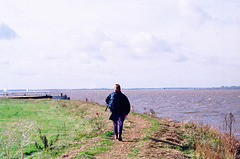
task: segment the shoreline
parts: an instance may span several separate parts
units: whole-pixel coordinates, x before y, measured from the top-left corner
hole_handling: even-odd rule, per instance
[[[135,107],[135,111],[140,113],[149,112],[152,108],[157,117],[165,117],[172,118],[177,121],[192,121],[201,124],[201,123],[213,125],[221,129],[224,121],[224,116],[228,113],[233,112],[236,119],[236,133],[240,132],[240,115],[238,109],[240,108],[238,103],[240,102],[239,93],[240,93],[238,89],[234,90],[226,89],[216,90],[212,90],[207,90],[123,90],[123,93],[127,95],[129,98],[131,105]],[[96,102],[101,104],[105,104],[104,101],[106,95],[113,90],[92,91],[94,90],[85,90],[83,91],[70,91],[65,93],[69,94],[74,100],[83,100],[88,99],[88,101]],[[237,135],[240,136],[240,134]]]
[[[240,151],[238,150],[239,142],[228,135],[219,133],[216,129],[208,126],[198,126],[193,123],[188,123],[178,122],[164,118],[159,118],[151,114],[131,112],[124,121],[123,142],[115,141],[112,129],[112,122],[108,119],[111,112],[105,112],[105,106],[92,102],[87,102],[72,100],[48,99],[0,99],[0,108],[2,115],[0,119],[1,131],[0,135],[4,135],[0,139],[7,139],[8,134],[24,130],[19,129],[18,123],[24,124],[20,127],[26,127],[30,123],[35,125],[29,130],[36,138],[31,139],[36,144],[29,144],[29,148],[26,146],[24,156],[29,157],[62,158],[80,157],[99,158],[157,158],[161,157],[168,158],[175,158],[181,156],[182,158],[197,157],[201,156],[207,158],[213,156],[223,155],[232,157],[237,155]],[[21,153],[16,148],[11,150],[12,155]],[[223,154],[219,154],[219,148],[224,149]],[[204,156],[203,151],[209,156]],[[44,135],[46,140],[42,141]],[[230,147],[235,148],[230,151]],[[19,135],[10,135],[13,137]],[[8,155],[3,152],[2,155]],[[15,128],[17,130],[10,131]]]
[[[240,88],[240,86],[224,86],[220,87],[170,87],[152,88],[125,88],[121,89],[124,91],[125,90],[239,90]],[[92,90],[112,90],[112,88],[77,88],[75,89],[31,89],[31,91],[82,91],[87,90],[85,91]],[[11,92],[27,92],[30,90],[28,89],[10,89],[6,91],[7,90],[1,90],[0,88],[0,92],[2,93]]]

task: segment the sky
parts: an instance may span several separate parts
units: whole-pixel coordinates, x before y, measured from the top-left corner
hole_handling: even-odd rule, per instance
[[[20,0],[0,0],[0,90],[6,86],[9,89],[69,89],[92,88],[113,88],[115,83],[121,84],[122,88],[152,88],[175,87],[207,87],[230,86],[240,86],[240,0],[234,0],[126,0]]]

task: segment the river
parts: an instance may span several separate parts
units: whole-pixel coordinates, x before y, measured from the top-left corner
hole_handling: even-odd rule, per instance
[[[152,112],[155,112],[156,117],[165,117],[170,118],[177,121],[189,121],[199,123],[208,124],[217,127],[222,130],[224,129],[224,118],[226,114],[233,113],[235,120],[234,126],[235,130],[235,134],[240,138],[240,89],[141,89],[137,90],[121,90],[128,98],[135,111],[140,113],[149,112],[152,108]],[[114,90],[69,90],[64,92],[71,97],[71,100],[84,100],[88,99],[88,101],[95,102],[101,104],[105,104],[105,99],[109,93],[110,93]]]

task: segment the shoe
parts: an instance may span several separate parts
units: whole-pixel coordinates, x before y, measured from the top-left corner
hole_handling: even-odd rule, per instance
[[[120,141],[122,141],[122,138],[117,139]]]
[[[119,138],[117,137],[119,136],[115,135],[115,140]]]

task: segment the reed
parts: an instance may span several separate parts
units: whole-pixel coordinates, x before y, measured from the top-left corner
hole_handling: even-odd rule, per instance
[[[217,159],[235,159],[240,158],[240,143],[237,139],[233,134],[232,132],[233,128],[233,121],[234,117],[232,113],[229,113],[231,114],[225,116],[225,123],[229,123],[226,126],[228,127],[227,131],[223,133],[216,128],[208,125],[201,125],[199,126],[193,123],[189,123],[185,124],[185,129],[187,130],[188,142],[189,147],[193,149],[195,154],[195,157],[198,158],[202,159],[206,158]]]

